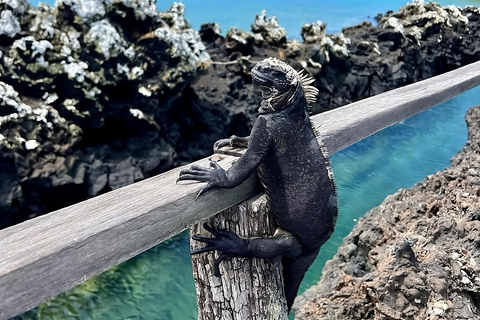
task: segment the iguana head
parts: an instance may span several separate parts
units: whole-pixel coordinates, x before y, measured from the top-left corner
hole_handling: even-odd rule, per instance
[[[304,108],[312,105],[316,100],[316,96],[319,90],[310,85],[314,80],[301,72],[297,72],[290,66],[284,62],[276,58],[267,58],[255,65],[251,72],[253,83],[261,89],[263,100],[259,112],[266,113],[283,110],[304,99]]]

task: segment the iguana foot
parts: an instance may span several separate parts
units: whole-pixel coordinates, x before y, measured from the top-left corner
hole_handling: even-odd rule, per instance
[[[192,165],[189,169],[185,169],[179,172],[179,177],[176,182],[187,180],[191,180],[203,182],[207,182],[207,184],[200,190],[195,199],[196,200],[200,195],[213,188],[218,187],[228,187],[226,175],[224,170],[215,162],[211,161],[210,164],[210,168],[206,168],[201,166],[196,165]]]
[[[216,153],[223,147],[227,146],[239,148],[247,148],[248,146],[249,137],[240,137],[233,135],[230,138],[226,139],[221,139],[215,142],[213,147],[214,153]]]
[[[230,143],[230,139],[226,139],[221,139],[215,142],[213,148],[214,153],[218,153],[219,149],[226,146],[231,146]]]
[[[214,267],[214,272],[215,276],[220,277],[219,265],[221,261],[228,257],[243,257],[247,256],[247,240],[242,238],[230,231],[216,227],[212,227],[205,223],[202,226],[208,231],[216,237],[210,238],[193,235],[192,238],[197,241],[203,242],[207,244],[205,247],[194,250],[190,252],[191,255],[218,250],[222,252],[220,256],[215,260]]]

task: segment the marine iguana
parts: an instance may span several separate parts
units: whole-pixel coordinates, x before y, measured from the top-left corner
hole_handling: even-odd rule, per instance
[[[268,58],[255,65],[251,72],[253,84],[261,89],[263,99],[259,109],[259,113],[249,137],[242,138],[234,136],[217,141],[214,146],[215,150],[225,145],[248,145],[246,152],[226,172],[216,163],[212,161],[209,168],[193,165],[190,169],[182,170],[177,181],[184,180],[194,180],[208,182],[199,193],[199,195],[213,188],[232,188],[242,183],[256,170],[263,186],[271,210],[277,222],[277,230],[273,236],[265,238],[241,238],[231,231],[203,225],[215,238],[207,238],[194,235],[192,239],[206,243],[205,247],[192,251],[193,254],[217,250],[221,251],[221,255],[215,262],[215,275],[219,276],[219,263],[227,257],[253,257],[271,259],[278,256],[282,256],[284,287],[289,312],[305,273],[317,256],[321,247],[328,239],[334,230],[337,214],[337,196],[328,156],[310,121],[307,108],[315,101],[318,90],[310,85],[314,80],[296,71],[289,65],[275,58]]]

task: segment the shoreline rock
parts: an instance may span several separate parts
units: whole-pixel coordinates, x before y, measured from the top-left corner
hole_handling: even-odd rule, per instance
[[[178,125],[188,111],[174,101],[179,100],[204,63],[210,59],[197,32],[190,28],[183,16],[185,6],[174,3],[167,12],[158,12],[153,0],[124,1],[82,0],[58,0],[54,9],[42,3],[38,9],[31,7],[27,0],[10,0],[0,3],[2,24],[0,31],[0,176],[2,183],[0,193],[0,228],[5,227],[168,170],[178,163],[176,150],[181,149]]]
[[[214,141],[232,135],[247,135],[257,114],[260,96],[251,83],[250,70],[256,62],[268,56],[280,57],[298,69],[304,69],[316,80],[314,84],[321,92],[312,111],[317,113],[432,76],[480,59],[480,11],[476,8],[441,7],[436,4],[409,4],[396,13],[391,12],[377,17],[377,27],[368,22],[347,28],[337,35],[325,34],[321,21],[305,26],[302,33],[305,42],[287,41],[285,32],[276,19],[261,12],[254,20],[251,32],[231,28],[223,37],[215,23],[203,25],[199,32],[191,29],[184,17],[184,6],[175,2],[167,12],[157,12],[154,0],[118,0],[60,0],[53,9],[44,3],[33,9],[26,0],[7,0],[0,4],[0,177],[0,229],[120,187],[209,155]]]
[[[428,177],[409,189],[402,189],[387,198],[377,207],[366,213],[358,222],[351,233],[345,238],[336,255],[326,263],[319,282],[297,298],[295,307],[295,319],[386,319],[480,319],[480,120],[480,106],[469,109],[466,115],[468,130],[468,141],[462,151],[452,158],[451,167]]]

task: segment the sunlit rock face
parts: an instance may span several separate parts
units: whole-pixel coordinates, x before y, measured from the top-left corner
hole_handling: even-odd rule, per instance
[[[339,34],[327,34],[325,22],[317,21],[304,25],[300,32],[303,42],[294,40],[280,41],[270,41],[280,34],[282,22],[268,16],[263,12],[257,16],[253,23],[251,32],[234,28],[227,31],[224,37],[219,33],[214,24],[205,24],[201,29],[200,34],[213,61],[222,61],[209,69],[207,74],[202,73],[194,85],[199,87],[195,91],[200,98],[197,104],[204,105],[218,104],[230,108],[233,99],[237,108],[249,110],[245,103],[253,103],[256,107],[259,102],[252,93],[249,71],[255,63],[268,56],[278,57],[291,65],[298,70],[304,69],[316,80],[314,84],[319,90],[318,98],[311,111],[316,113],[331,109],[448,71],[473,62],[480,59],[480,9],[469,6],[463,9],[453,6],[443,7],[437,4],[418,1],[406,5],[396,12],[389,12],[375,17],[376,22],[366,21],[360,24],[344,28]],[[200,87],[215,90],[216,94],[201,91]],[[218,78],[227,79],[219,83]]]
[[[185,89],[210,58],[197,32],[192,29],[184,18],[184,5],[174,3],[168,12],[158,12],[154,1],[144,0],[121,1],[117,0],[58,0],[53,8],[41,3],[36,9],[23,0],[7,0],[0,3],[0,160],[0,228],[110,190],[115,189],[168,169],[181,162],[190,160],[191,156],[175,152],[182,144],[182,134],[178,122],[185,121],[182,108],[176,101],[181,100]]]

